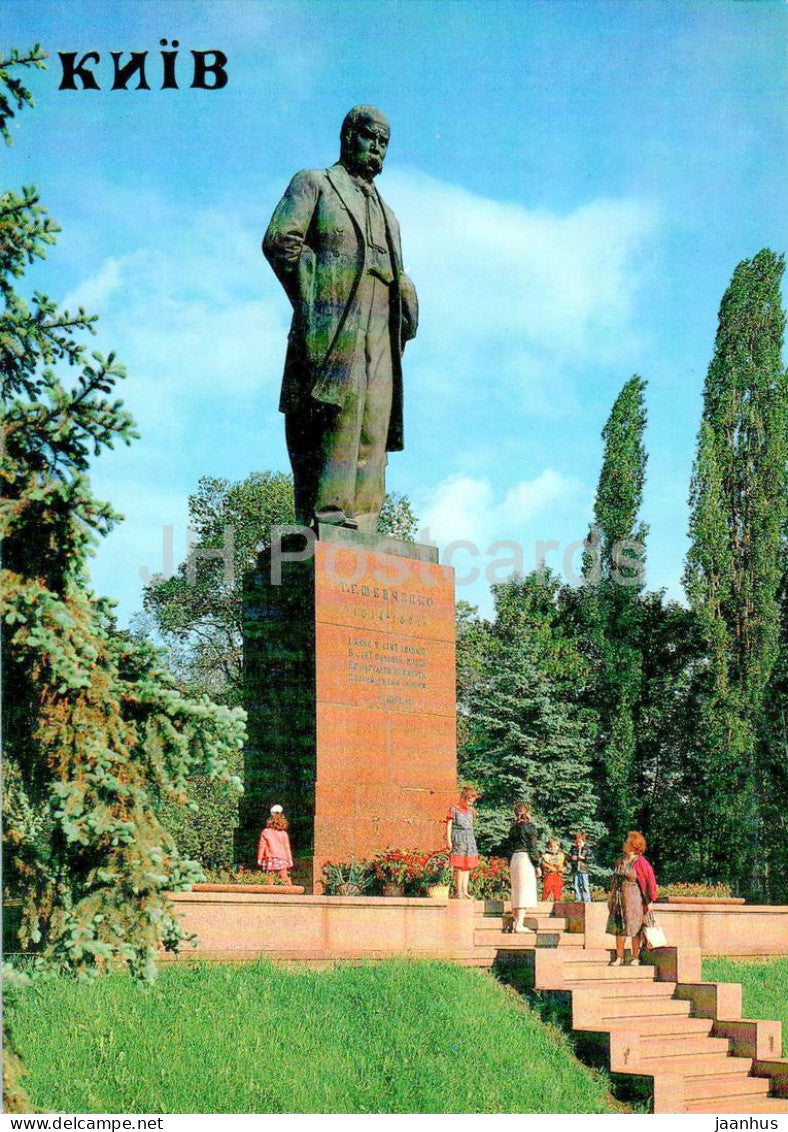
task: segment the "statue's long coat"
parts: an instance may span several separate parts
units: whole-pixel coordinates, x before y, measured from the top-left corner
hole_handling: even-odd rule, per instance
[[[307,411],[311,399],[341,407],[350,388],[359,317],[358,288],[365,266],[365,207],[344,166],[337,164],[325,170],[304,170],[295,175],[274,213],[263,241],[263,250],[293,304],[293,311],[279,408],[284,414]],[[396,451],[403,448],[402,387],[401,355],[405,342],[416,334],[418,314],[415,289],[403,271],[399,226],[395,216],[378,195],[383,211],[395,278],[391,288],[391,328],[393,396],[387,450]]]

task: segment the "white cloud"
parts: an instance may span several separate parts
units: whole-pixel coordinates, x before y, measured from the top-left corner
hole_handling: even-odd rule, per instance
[[[451,476],[439,483],[422,501],[421,537],[439,546],[441,562],[454,566],[457,597],[477,605],[484,616],[492,612],[492,597],[489,587],[516,572],[526,574],[544,561],[571,582],[579,566],[579,541],[587,532],[590,510],[591,492],[578,480],[547,467],[533,478],[516,483],[507,490],[498,489],[488,478],[463,475]]]
[[[460,390],[467,396],[467,385],[516,396],[517,403],[530,411],[549,416],[559,414],[573,399],[571,378],[585,367],[625,366],[641,349],[635,317],[636,299],[643,284],[659,219],[653,205],[640,200],[593,200],[564,215],[488,199],[414,171],[396,169],[386,173],[382,190],[401,221],[406,265],[421,295],[422,321],[413,360],[446,389]]]
[[[104,307],[122,284],[122,272],[121,265],[117,259],[111,258],[104,261],[99,270],[95,275],[85,280],[65,296],[63,306],[72,312],[81,307],[92,313]]]
[[[100,348],[107,342],[125,365],[133,380],[123,390],[133,411],[154,427],[166,418],[170,433],[179,420],[186,425],[189,408],[195,409],[201,397],[231,396],[239,402],[255,399],[269,386],[268,400],[275,401],[275,388],[280,380],[289,321],[289,307],[261,254],[259,234],[214,213],[200,213],[190,216],[169,217],[167,224],[156,227],[156,246],[143,246],[125,255],[104,260],[94,275],[84,280],[64,298],[64,306],[72,310],[79,306],[100,313]]]
[[[521,540],[528,525],[549,517],[559,508],[572,511],[583,510],[588,493],[580,481],[548,468],[532,479],[519,482],[498,498],[493,485],[488,479],[461,475],[448,477],[430,492],[429,501],[422,510],[421,525],[439,545],[459,540],[471,541],[483,553],[491,543],[501,539]]]
[[[493,489],[488,481],[467,476],[456,475],[444,480],[430,493],[431,503],[422,510],[421,527],[429,532],[430,538],[441,543],[453,540],[468,540],[478,545],[489,529],[490,513],[493,501]]]
[[[500,507],[501,516],[515,525],[527,522],[541,515],[551,507],[575,498],[583,491],[582,486],[578,480],[564,476],[549,467],[532,480],[519,483],[508,491]]]

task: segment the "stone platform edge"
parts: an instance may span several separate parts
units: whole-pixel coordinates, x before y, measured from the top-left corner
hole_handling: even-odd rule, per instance
[[[176,959],[223,958],[280,958],[309,960],[374,958],[414,955],[439,958],[468,957],[474,952],[474,926],[479,907],[475,901],[444,901],[428,898],[259,894],[246,892],[178,892],[169,894],[178,917],[187,934],[196,936],[196,947],[187,948],[177,954]]]
[[[184,929],[197,937],[197,946],[179,954],[182,959],[219,956],[327,959],[411,955],[466,958],[475,952],[474,931],[484,910],[483,902],[433,899],[426,897],[335,896],[227,891],[220,892],[190,891],[169,894]],[[657,916],[671,946],[695,948],[704,956],[725,955],[744,958],[788,955],[788,906],[672,906],[658,905]],[[555,905],[555,914],[565,919],[568,933],[584,933],[584,949],[613,948],[615,939],[606,933],[607,909],[605,903]]]

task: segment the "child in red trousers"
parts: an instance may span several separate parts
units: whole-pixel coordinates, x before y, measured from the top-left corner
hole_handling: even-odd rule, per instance
[[[553,899],[556,903],[562,899],[563,891],[563,872],[566,858],[557,839],[551,838],[547,843],[547,847],[541,859],[541,866],[544,878],[542,900]]]

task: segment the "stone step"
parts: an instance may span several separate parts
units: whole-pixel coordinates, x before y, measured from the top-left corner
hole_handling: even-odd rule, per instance
[[[474,933],[474,943],[484,947],[495,946],[503,949],[518,948],[524,945],[531,948],[538,947],[556,947],[576,949],[582,949],[584,941],[584,936],[580,934],[575,935],[547,932],[508,933],[475,928]]]
[[[600,1020],[614,1022],[623,1018],[642,1019],[647,1020],[659,1017],[674,1016],[690,1016],[691,1002],[669,998],[656,999],[644,996],[634,996],[630,998],[607,998],[600,1002]]]
[[[563,918],[551,917],[547,915],[525,915],[524,920],[525,926],[537,930],[562,932],[566,930],[566,922]],[[476,931],[484,931],[499,932],[503,930],[504,922],[503,917],[484,917],[477,920],[474,926]]]
[[[525,909],[526,914],[533,915],[551,915],[554,905],[552,901],[543,901],[536,904]],[[475,901],[475,915],[487,918],[495,917],[500,918],[501,912],[489,912],[485,911],[485,903],[482,901]],[[508,899],[502,902],[504,915],[511,912],[511,904]]]
[[[684,1103],[683,1111],[688,1114],[775,1114],[788,1113],[788,1100],[774,1097],[768,1097],[752,1099],[747,1095],[718,1098],[712,1098]]]
[[[561,917],[554,917],[547,915],[532,915],[526,914],[524,918],[524,922],[526,926],[547,931],[566,931],[567,921]]]
[[[670,1034],[641,1036],[639,1046],[641,1058],[687,1054],[698,1052],[712,1052],[725,1054],[729,1053],[730,1043],[728,1039],[711,1037],[701,1032],[696,1034],[692,1033]]]
[[[613,1019],[611,1029],[637,1033],[641,1039],[661,1036],[674,1036],[679,1039],[697,1035],[711,1035],[713,1020],[709,1019],[674,1015],[660,1016],[647,1015],[640,1018]]]
[[[613,953],[612,949],[590,948],[584,948],[581,954],[567,956],[565,963],[574,963],[579,962],[591,964],[601,967],[609,965]],[[645,969],[651,969],[650,965],[645,963],[641,966]],[[573,938],[575,933],[566,933]],[[628,963],[623,969],[629,969]],[[580,938],[586,938],[582,934]]]
[[[627,998],[671,998],[675,991],[677,984],[666,982],[662,983],[647,979],[635,981],[629,979],[618,983],[612,978],[608,980],[565,980],[563,989],[572,990],[593,990],[597,991],[601,1000]]]
[[[649,966],[633,967],[626,966],[612,968],[608,962],[589,962],[577,960],[573,957],[565,959],[564,966],[564,980],[568,983],[598,985],[614,980],[621,982],[639,982],[643,981],[654,982],[656,973],[655,968]]]
[[[758,1079],[748,1077],[753,1060],[745,1058],[732,1058],[728,1055],[715,1053],[697,1053],[692,1055],[679,1055],[642,1058],[638,1061],[638,1071],[653,1075],[662,1073],[685,1077],[685,1089],[688,1085],[690,1078],[718,1076],[720,1078],[733,1075],[741,1082]],[[740,1091],[745,1091],[744,1086]]]
[[[581,933],[567,933],[553,932],[549,930],[541,930],[537,932],[537,947],[559,947],[569,949],[583,949],[585,941],[585,936]]]
[[[479,950],[497,952],[501,950],[525,950],[532,951],[536,946],[536,936],[504,933],[493,934],[485,933],[481,938],[474,933],[474,944]]]
[[[700,1100],[712,1097],[719,1098],[730,1095],[742,1096],[746,1094],[763,1097],[769,1095],[770,1083],[769,1078],[760,1078],[747,1075],[746,1066],[743,1071],[695,1076],[686,1076],[684,1095],[686,1100]],[[749,1066],[749,1059],[731,1059],[744,1061]]]

